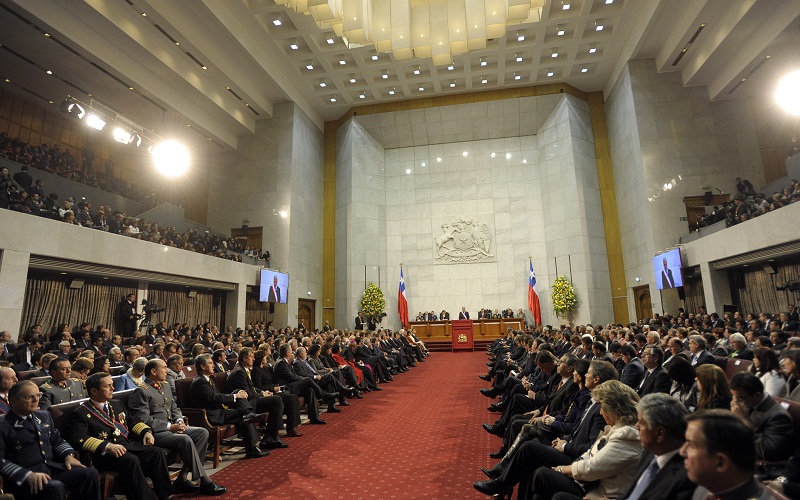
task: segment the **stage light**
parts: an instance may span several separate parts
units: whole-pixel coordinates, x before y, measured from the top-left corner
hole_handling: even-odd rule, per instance
[[[127,144],[131,142],[131,133],[125,130],[120,127],[116,127],[113,131],[113,137],[115,141],[123,144]]]
[[[154,148],[152,153],[154,164],[157,170],[164,175],[171,177],[176,177],[184,174],[188,169],[190,160],[188,151],[184,146],[176,141],[171,140],[160,143]]]
[[[130,144],[134,144],[136,147],[140,147],[142,142],[142,138],[140,134],[133,134],[129,142]]]
[[[776,89],[775,98],[777,103],[788,113],[792,115],[800,115],[800,95],[798,95],[798,89],[800,89],[800,71],[795,71],[786,75],[780,80]]]
[[[97,130],[103,130],[106,124],[106,122],[97,115],[91,114],[86,117],[86,123],[88,126]]]

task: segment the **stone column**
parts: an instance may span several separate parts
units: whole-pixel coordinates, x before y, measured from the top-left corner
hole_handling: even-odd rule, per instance
[[[20,333],[24,327],[21,323],[25,293],[30,257],[30,253],[10,250],[3,250],[0,260],[0,331],[10,331],[12,340],[17,341]]]

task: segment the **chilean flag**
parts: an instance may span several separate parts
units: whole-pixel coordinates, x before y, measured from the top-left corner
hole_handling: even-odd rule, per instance
[[[528,301],[528,306],[533,315],[536,324],[541,324],[541,314],[539,298],[535,287],[536,283],[536,279],[532,263],[532,261],[529,261],[529,278]]]
[[[404,280],[402,266],[400,269],[399,293],[398,296],[398,311],[401,323],[403,327],[408,327],[408,306],[405,289],[406,291]]]

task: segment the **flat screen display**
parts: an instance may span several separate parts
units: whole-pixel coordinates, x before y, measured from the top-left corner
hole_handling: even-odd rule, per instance
[[[682,257],[680,249],[678,248],[656,255],[653,259],[653,265],[656,284],[658,290],[683,287],[682,266]]]
[[[261,269],[260,274],[260,286],[259,293],[261,302],[286,303],[288,294],[289,280],[288,274],[278,272],[266,269]]]

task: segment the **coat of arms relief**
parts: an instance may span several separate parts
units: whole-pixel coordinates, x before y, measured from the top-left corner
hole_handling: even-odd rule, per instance
[[[488,225],[474,218],[460,217],[441,225],[442,234],[434,239],[434,257],[436,263],[454,263],[491,262],[496,260],[495,254],[491,251],[493,240],[493,234]]]

